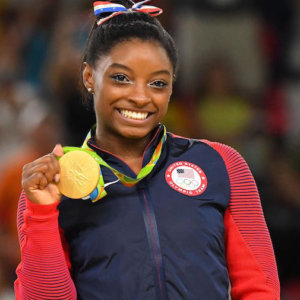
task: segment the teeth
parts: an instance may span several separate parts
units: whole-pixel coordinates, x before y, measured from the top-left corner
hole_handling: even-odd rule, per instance
[[[136,112],[125,110],[120,110],[120,112],[124,117],[137,120],[143,120],[147,118],[148,114],[149,113]]]

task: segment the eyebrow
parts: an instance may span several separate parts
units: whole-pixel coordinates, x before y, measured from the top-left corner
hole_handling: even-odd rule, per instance
[[[128,67],[125,65],[118,63],[114,63],[110,65],[109,68],[122,68],[132,72],[132,69]],[[150,75],[156,75],[165,74],[171,77],[172,77],[171,73],[167,70],[159,70],[154,72]]]

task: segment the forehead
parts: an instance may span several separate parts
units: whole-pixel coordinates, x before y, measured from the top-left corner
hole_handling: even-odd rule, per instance
[[[168,55],[166,51],[158,42],[150,40],[146,40],[146,41],[135,38],[125,41],[123,41],[117,44],[104,56],[100,58],[97,64],[102,70],[114,63],[121,64],[133,69],[140,68],[147,68],[151,71],[157,69],[164,69],[169,70],[172,74],[172,65]]]

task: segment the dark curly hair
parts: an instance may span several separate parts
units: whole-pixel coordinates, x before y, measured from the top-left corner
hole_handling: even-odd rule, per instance
[[[175,79],[177,73],[178,63],[177,50],[173,39],[157,19],[152,17],[145,13],[139,12],[128,12],[116,16],[99,26],[97,24],[97,19],[95,22],[89,34],[83,56],[83,62],[87,62],[90,66],[94,68],[98,59],[107,54],[118,43],[129,40],[133,38],[138,38],[144,41],[157,41],[166,51],[173,67],[174,77]],[[111,2],[120,4],[130,9],[134,3],[129,0],[112,0]],[[90,102],[91,97],[84,88],[85,96],[85,102]]]

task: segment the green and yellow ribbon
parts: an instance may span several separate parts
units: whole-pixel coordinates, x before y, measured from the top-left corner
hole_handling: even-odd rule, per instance
[[[167,138],[166,127],[162,125],[164,131],[161,139],[153,153],[152,157],[147,165],[142,168],[135,178],[133,178],[122,173],[105,162],[93,149],[89,147],[87,142],[91,137],[92,129],[88,134],[85,139],[81,147],[82,148],[76,147],[63,147],[64,153],[65,154],[71,151],[78,151],[78,150],[86,152],[90,155],[96,160],[100,167],[100,172],[99,181],[96,188],[89,196],[92,202],[96,202],[107,195],[107,193],[105,190],[105,185],[104,180],[101,169],[101,166],[104,166],[111,170],[124,186],[131,187],[133,186],[143,179],[149,174],[150,174],[160,157],[162,150],[164,144]]]

